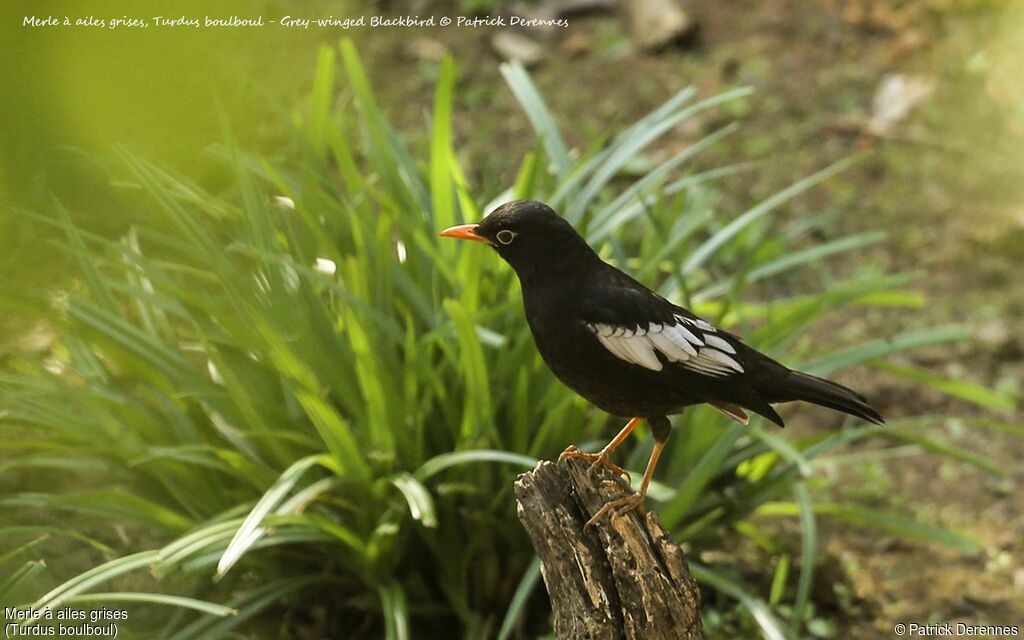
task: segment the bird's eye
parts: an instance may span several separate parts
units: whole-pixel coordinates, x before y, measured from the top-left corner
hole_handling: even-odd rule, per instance
[[[516,233],[506,229],[498,232],[495,237],[501,244],[505,245],[509,245],[516,237]]]

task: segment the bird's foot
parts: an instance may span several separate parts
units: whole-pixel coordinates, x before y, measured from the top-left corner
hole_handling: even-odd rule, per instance
[[[588,469],[588,475],[592,477],[599,468],[605,468],[617,475],[625,475],[628,481],[630,478],[629,473],[621,467],[611,462],[609,458],[609,454],[603,450],[597,453],[591,453],[583,452],[574,445],[570,445],[559,456],[559,462],[571,459],[581,459],[591,463]]]
[[[639,510],[643,513],[643,496],[639,494],[633,494],[617,499],[613,500],[607,503],[590,518],[584,526],[584,530],[589,529],[595,525],[606,515],[610,513],[612,517],[618,517],[634,510]]]

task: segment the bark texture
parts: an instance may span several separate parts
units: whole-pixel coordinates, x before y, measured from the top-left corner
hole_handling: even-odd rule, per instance
[[[613,479],[612,474],[603,471],[594,478],[587,475],[588,464],[575,459],[562,464],[541,461],[534,470],[520,475],[515,486],[519,517],[541,561],[542,574],[551,600],[555,635],[559,640],[684,639],[688,640],[704,638],[699,612],[700,592],[687,567],[683,551],[668,536],[654,513],[633,512],[604,519],[596,526],[584,531],[584,523],[608,501],[622,496],[620,492],[600,484],[602,479]],[[626,492],[625,483],[616,479]]]

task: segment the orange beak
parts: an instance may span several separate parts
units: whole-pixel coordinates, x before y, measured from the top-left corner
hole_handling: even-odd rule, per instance
[[[490,243],[487,239],[475,233],[478,225],[474,224],[465,224],[451,227],[444,230],[440,233],[441,236],[446,237],[481,242],[486,243]]]

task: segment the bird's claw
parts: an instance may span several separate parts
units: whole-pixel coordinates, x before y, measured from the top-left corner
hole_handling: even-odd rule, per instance
[[[638,494],[633,494],[608,502],[604,505],[588,520],[584,526],[584,530],[588,530],[595,525],[606,515],[611,513],[613,517],[618,517],[634,510],[639,510],[643,513],[643,497]]]
[[[605,488],[612,489],[622,495],[627,495],[627,490],[618,482],[614,480],[606,479],[601,482],[601,486]]]
[[[631,481],[629,473],[621,467],[611,462],[608,453],[604,452],[592,453],[583,452],[574,445],[570,445],[559,456],[559,462],[571,459],[581,459],[591,463],[588,469],[588,475],[592,477],[599,468],[605,468],[620,476],[624,475],[627,479],[627,481]]]

